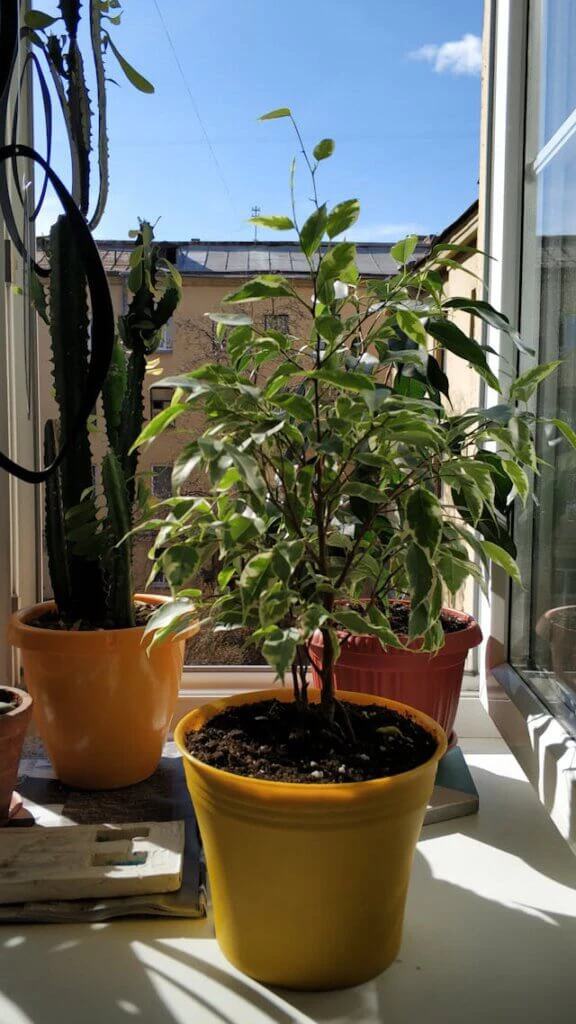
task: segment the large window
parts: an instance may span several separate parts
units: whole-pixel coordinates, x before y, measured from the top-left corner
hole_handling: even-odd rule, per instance
[[[289,333],[290,327],[290,321],[289,314],[285,313],[267,313],[264,318],[264,326],[265,330],[274,330],[279,331],[285,334]]]
[[[542,0],[530,7],[529,49],[527,90],[521,327],[524,338],[532,344],[540,363],[562,359],[561,369],[540,387],[536,412],[547,417],[559,417],[576,427],[576,3],[572,0]],[[516,534],[526,590],[512,593],[510,662],[572,731],[576,731],[576,453],[552,427],[540,427],[538,437],[539,472],[534,480],[535,500],[517,520]]]
[[[168,464],[161,465],[156,464],[152,466],[151,492],[153,497],[163,500],[171,497],[172,493],[172,465]]]
[[[160,340],[158,345],[157,352],[162,353],[173,353],[173,324],[171,320],[163,326]]]
[[[170,406],[174,394],[173,389],[157,385],[150,387],[150,417],[152,418]],[[174,427],[176,423],[168,425]]]

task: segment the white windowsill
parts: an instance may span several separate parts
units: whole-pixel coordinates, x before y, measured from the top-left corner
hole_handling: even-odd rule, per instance
[[[183,676],[174,723],[186,713],[201,704],[248,690],[262,690],[276,687],[281,688],[275,680],[274,673],[266,668],[248,668],[236,669],[216,668],[185,670]],[[495,739],[500,735],[481,703],[477,692],[464,690],[461,695],[455,726],[456,733],[461,738],[474,738]]]
[[[408,902],[404,938],[398,962],[375,981],[352,990],[321,994],[274,992],[240,975],[225,962],[213,937],[211,920],[133,920],[95,925],[1,926],[0,931],[1,986],[0,1015],[1,1024],[58,1024],[62,1021],[119,1024],[133,1019],[152,1024],[353,1024],[414,1024],[415,1020],[438,1024],[485,1024],[489,1021],[540,1024],[551,1019],[572,1019],[574,1004],[574,950],[576,946],[576,860],[558,834],[516,762],[501,740],[473,740],[464,744],[480,794],[479,815],[425,827],[417,849]]]
[[[571,845],[576,854],[576,739],[569,734],[558,719],[552,715],[531,689],[509,664],[505,663],[493,669],[488,682],[488,704],[490,716],[537,792],[541,801],[561,834]]]

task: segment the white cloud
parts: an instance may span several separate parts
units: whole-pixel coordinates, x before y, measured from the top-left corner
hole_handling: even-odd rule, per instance
[[[353,229],[350,233],[350,239],[355,242],[395,242],[411,234],[424,234],[422,226],[415,223],[385,223],[381,223],[369,224],[363,227]]]
[[[437,73],[447,72],[458,75],[464,74],[473,75],[480,74],[482,62],[482,42],[480,37],[472,34],[465,34],[460,40],[445,43],[440,45],[428,44],[409,54],[410,59],[428,61]]]

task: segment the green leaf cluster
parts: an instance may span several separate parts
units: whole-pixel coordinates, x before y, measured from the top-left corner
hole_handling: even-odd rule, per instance
[[[470,576],[485,587],[492,562],[520,583],[511,528],[513,499],[528,500],[531,474],[538,468],[534,443],[535,418],[525,402],[556,365],[537,368],[519,378],[497,406],[454,414],[450,402],[450,385],[442,352],[454,354],[501,394],[498,378],[486,348],[454,322],[455,311],[463,310],[510,334],[517,345],[523,345],[508,321],[486,302],[444,296],[441,273],[414,259],[418,238],[409,236],[391,249],[398,271],[387,280],[360,280],[353,243],[331,241],[354,225],[361,209],[355,198],[330,207],[317,196],[317,165],[333,153],[333,142],[322,139],[310,157],[305,153],[315,198],[313,211],[300,222],[294,202],[291,214],[257,218],[265,227],[296,230],[310,273],[310,295],[301,336],[263,335],[250,317],[235,313],[208,314],[218,323],[227,359],[166,382],[179,390],[168,415],[159,417],[139,438],[144,443],[192,407],[203,411],[207,429],[199,436],[187,437],[174,471],[175,502],[193,473],[202,470],[208,483],[206,494],[185,499],[185,510],[169,502],[153,555],[169,576],[175,600],[180,601],[190,576],[216,558],[221,566],[216,592],[197,599],[187,615],[203,617],[215,631],[245,627],[280,677],[291,673],[297,697],[305,699],[296,677],[303,651],[318,629],[324,638],[323,693],[327,703],[333,698],[332,670],[343,631],[371,633],[385,646],[402,646],[390,623],[390,604],[399,594],[410,598],[409,642],[418,638],[424,651],[437,651],[444,641],[439,617],[447,593],[454,595]],[[289,280],[276,274],[254,277],[226,298],[230,304],[259,302],[289,296],[302,305]],[[278,108],[261,120],[291,119],[302,141],[289,108]],[[576,447],[576,434],[567,425],[554,421],[565,440]],[[263,360],[270,356],[272,369],[262,373]]]

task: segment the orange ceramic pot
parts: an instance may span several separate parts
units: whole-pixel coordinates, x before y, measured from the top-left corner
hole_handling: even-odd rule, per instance
[[[422,711],[440,724],[450,739],[452,734],[460,695],[465,662],[468,651],[482,641],[481,629],[471,617],[459,612],[447,609],[442,614],[467,622],[466,628],[454,633],[446,633],[444,647],[436,654],[418,652],[418,641],[411,642],[409,651],[383,647],[376,637],[341,633],[341,653],[334,670],[337,689],[365,693],[397,700]],[[322,634],[317,630],[309,646],[314,686],[321,687],[320,670],[322,663]]]
[[[54,608],[54,602],[45,602],[14,614],[9,621],[8,641],[21,651],[24,678],[34,701],[34,719],[60,781],[73,787],[90,789],[118,788],[136,783],[150,776],[158,765],[175,707],[181,679],[185,639],[162,642],[150,650],[142,643],[144,627],[88,631],[59,631],[28,625]],[[157,595],[136,595],[137,599],[157,606],[168,599]]]
[[[32,698],[26,691],[16,688],[0,686],[0,694],[5,701],[15,703],[16,707],[4,714],[0,714],[0,825],[8,819],[13,790],[16,782],[24,738],[30,721],[32,710]]]

